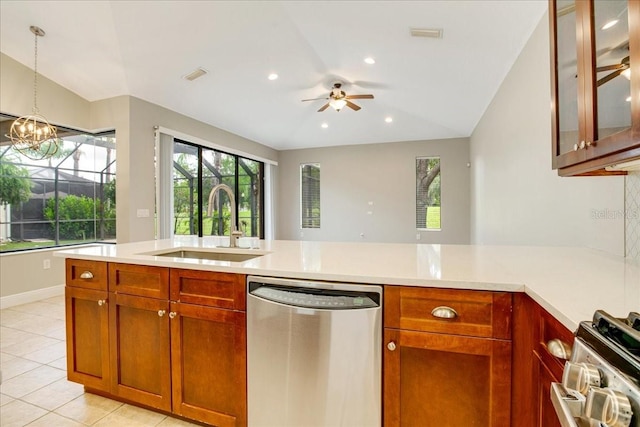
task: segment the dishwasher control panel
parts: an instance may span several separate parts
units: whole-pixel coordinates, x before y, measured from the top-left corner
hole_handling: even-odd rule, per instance
[[[375,308],[380,306],[379,293],[355,292],[340,290],[333,290],[282,286],[266,284],[255,282],[249,282],[249,294],[263,299],[282,304],[306,308],[323,309],[358,309]]]

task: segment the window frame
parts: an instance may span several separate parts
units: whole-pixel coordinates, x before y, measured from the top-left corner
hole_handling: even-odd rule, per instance
[[[300,230],[309,229],[321,229],[321,219],[322,215],[321,202],[321,164],[317,162],[300,163]],[[318,171],[317,186],[317,194],[310,198],[305,196],[305,189],[309,189],[305,182],[305,173],[304,171],[307,166],[316,167]],[[318,214],[317,217],[312,215],[305,215],[305,210],[314,209],[314,206],[308,207],[305,206],[305,200],[312,199],[307,202],[311,204],[317,203]],[[306,177],[310,179],[312,177]]]
[[[262,161],[243,156],[225,151],[218,148],[214,148],[185,140],[180,138],[174,137],[174,144],[183,144],[195,148],[197,153],[197,162],[198,166],[196,179],[197,193],[196,205],[193,207],[197,212],[197,233],[187,235],[193,235],[199,237],[211,236],[212,235],[203,233],[204,205],[208,200],[208,195],[203,195],[203,180],[211,177],[203,175],[203,160],[205,151],[217,152],[235,158],[234,172],[233,176],[234,186],[233,190],[236,204],[236,224],[240,224],[240,209],[241,198],[239,182],[240,182],[240,160],[245,160],[257,163],[259,168],[258,172],[260,189],[258,216],[259,219],[258,236],[253,236],[264,240],[265,233],[265,163]],[[171,211],[172,221],[175,221],[175,209]],[[174,182],[173,171],[175,167],[172,159],[172,182]],[[172,230],[172,235],[182,235],[180,234],[175,234],[175,230]],[[172,199],[176,194],[172,192]],[[175,148],[172,154],[175,154]]]
[[[111,211],[112,219],[100,214],[102,206],[96,205],[99,200],[105,201],[105,186],[117,179],[117,146],[110,147],[115,153],[112,160],[105,159],[108,164],[100,171],[94,163],[92,168],[82,166],[71,168],[65,164],[82,145],[97,147],[95,143],[82,142],[63,157],[55,158],[54,163],[50,160],[31,160],[26,157],[19,157],[14,160],[4,156],[21,155],[12,150],[10,145],[0,147],[0,163],[19,166],[31,172],[28,177],[31,189],[39,185],[43,187],[43,194],[31,193],[28,201],[20,203],[20,207],[11,207],[22,215],[28,212],[26,204],[30,203],[42,196],[43,218],[24,218],[14,221],[10,215],[0,226],[9,228],[8,237],[14,238],[14,227],[36,226],[39,228],[48,223],[55,228],[49,233],[42,232],[41,237],[26,237],[21,233],[18,240],[33,241],[35,246],[4,250],[0,250],[0,254],[6,254],[44,250],[92,244],[115,244],[117,228],[117,213],[114,205]],[[59,216],[59,201],[68,195],[79,195],[68,191],[64,193],[64,188],[83,187],[91,184],[93,188],[93,196],[80,195],[93,201],[93,213],[91,217],[62,220]],[[73,223],[93,223],[92,239],[77,239],[61,238],[61,225]],[[60,139],[84,135],[91,138],[111,136],[117,141],[115,129],[93,132],[55,125]],[[49,200],[53,200],[55,220],[48,219],[44,212]],[[0,123],[12,123],[18,116],[0,113]],[[33,171],[51,171],[53,178],[36,178]],[[106,220],[112,222],[113,235],[104,235],[105,228],[101,229]],[[78,180],[59,180],[60,174],[76,175]],[[80,174],[90,174],[101,177],[100,181],[83,178]],[[36,244],[40,239],[46,239],[41,246]],[[111,178],[107,181],[101,181],[105,175]],[[66,240],[79,240],[69,243],[60,243]],[[53,197],[45,197],[49,193],[53,193]],[[112,195],[115,203],[115,188]],[[51,191],[45,191],[51,186]]]
[[[442,173],[441,169],[442,163],[442,156],[430,155],[432,156],[417,156],[415,160],[416,186],[415,191],[416,200],[415,211],[416,212],[415,221],[416,230],[422,232],[437,232],[442,231]],[[439,181],[439,198],[440,204],[436,207],[440,207],[439,218],[439,228],[429,228],[428,225],[429,222],[427,218],[428,214],[428,208],[437,206],[429,206],[425,202],[424,211],[424,223],[425,227],[423,228],[419,226],[419,216],[421,209],[419,208],[420,186],[418,172],[418,162],[422,160],[431,160],[436,158],[438,161],[438,171],[433,178],[432,182],[427,187],[427,195],[430,187],[437,178]]]

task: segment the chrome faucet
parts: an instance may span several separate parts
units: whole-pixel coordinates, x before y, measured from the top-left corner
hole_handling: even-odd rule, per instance
[[[209,194],[207,215],[212,217],[213,204],[213,200],[215,195],[218,190],[222,190],[226,192],[228,196],[230,205],[230,214],[231,218],[230,233],[230,239],[229,248],[237,247],[238,238],[242,236],[242,232],[237,230],[236,215],[236,209],[235,196],[232,189],[228,185],[224,184],[219,184],[214,186]]]

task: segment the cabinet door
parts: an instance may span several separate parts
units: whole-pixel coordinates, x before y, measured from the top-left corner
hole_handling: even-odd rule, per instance
[[[66,286],[65,292],[67,363],[67,375],[69,380],[80,383],[92,389],[104,391],[108,391],[110,386],[108,319],[108,292],[92,290]]]
[[[640,71],[640,3],[636,0],[550,0],[550,5],[553,113],[553,168],[559,168],[559,175],[574,175],[584,173],[592,173],[609,165],[640,157]]]
[[[110,306],[110,331],[112,386],[111,391],[114,395],[152,407],[168,411],[171,409],[171,392],[169,332],[168,301],[158,299],[116,294]]]
[[[546,365],[542,361],[539,357],[535,357],[535,362],[537,366],[537,374],[533,376],[538,378],[538,387],[537,400],[538,404],[537,413],[537,427],[561,427],[550,397],[550,386],[552,382],[559,382],[559,380],[554,376]]]
[[[511,341],[389,329],[385,329],[384,380],[384,427],[408,426],[433,427],[507,426],[510,422]],[[389,343],[395,343],[395,350],[390,349]]]
[[[246,393],[246,316],[244,312],[234,311],[196,305],[171,302],[171,338],[173,396],[173,413],[221,427],[246,426],[247,422]]]

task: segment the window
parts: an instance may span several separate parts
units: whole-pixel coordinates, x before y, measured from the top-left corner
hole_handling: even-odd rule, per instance
[[[441,230],[441,184],[440,157],[422,157],[416,159],[416,228],[426,230]]]
[[[229,235],[231,222],[228,195],[220,190],[212,201],[211,216],[207,215],[210,190],[222,182],[231,188],[235,195],[238,228],[245,236],[260,237],[264,236],[263,215],[263,187],[264,163],[189,143],[176,140],[174,144],[173,165],[174,217],[174,235]]]
[[[320,164],[315,163],[311,164],[302,164],[300,169],[301,183],[301,228],[320,228],[320,168]]]
[[[52,158],[43,160],[32,160],[5,144],[0,145],[0,252],[6,252],[102,241],[115,240],[116,234],[115,175],[116,167],[115,133],[89,134],[58,127],[58,135],[61,143],[58,151]],[[7,116],[0,116],[0,128],[7,129],[15,118]]]

